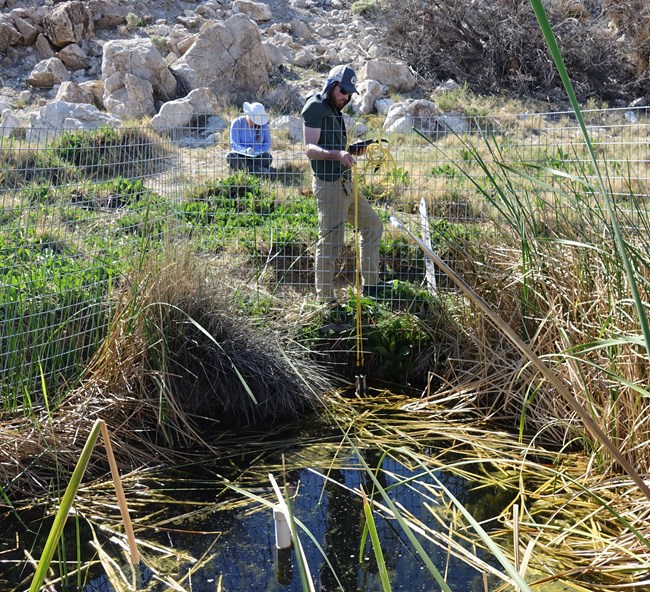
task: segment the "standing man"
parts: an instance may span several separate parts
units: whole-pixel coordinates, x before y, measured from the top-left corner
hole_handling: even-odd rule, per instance
[[[346,150],[347,136],[342,110],[350,100],[351,94],[357,92],[355,71],[347,66],[336,66],[330,71],[321,92],[309,98],[302,111],[305,153],[310,160],[313,173],[312,186],[317,202],[319,225],[319,239],[316,246],[315,263],[315,275],[316,295],[324,304],[334,300],[333,279],[336,263],[344,243],[345,223],[355,224],[354,191],[351,180],[351,168],[355,163],[353,156]],[[362,280],[365,294],[376,294],[379,277],[379,249],[382,233],[382,222],[365,197],[358,196],[358,224]]]

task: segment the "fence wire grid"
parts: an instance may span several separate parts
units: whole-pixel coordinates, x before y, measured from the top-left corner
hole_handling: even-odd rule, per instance
[[[283,299],[314,299],[314,253],[319,237],[316,201],[312,192],[312,171],[295,126],[271,123],[272,161],[266,169],[252,173],[231,168],[226,158],[230,148],[228,129],[209,130],[209,117],[197,117],[194,125],[164,130],[143,127],[70,130],[0,128],[0,188],[2,203],[0,238],[0,386],[6,394],[39,391],[42,377],[55,386],[75,375],[105,334],[112,315],[107,302],[114,286],[143,255],[176,239],[190,240],[199,253],[228,262],[255,290]],[[350,143],[360,138],[376,140],[356,162],[355,191],[370,203],[383,224],[379,267],[384,280],[406,282],[428,292],[438,288],[420,249],[388,221],[393,214],[420,237],[425,216],[429,223],[433,250],[439,248],[437,227],[455,225],[497,224],[503,212],[491,197],[496,177],[511,191],[535,196],[530,211],[562,211],[563,190],[595,194],[597,175],[575,116],[569,112],[504,116],[415,118],[402,131],[386,133],[375,119],[346,119]],[[621,198],[619,206],[627,229],[634,233],[639,216],[646,217],[645,201],[649,193],[649,123],[646,109],[585,111],[589,133],[610,193]],[[355,284],[355,238],[349,224],[333,276],[337,298],[347,298]],[[399,290],[389,298],[400,299]]]

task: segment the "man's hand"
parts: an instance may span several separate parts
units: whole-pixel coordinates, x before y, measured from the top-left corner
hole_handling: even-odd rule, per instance
[[[255,151],[253,147],[247,147],[244,151],[244,153],[248,155],[253,156],[255,155]]]
[[[305,146],[305,153],[310,160],[338,160],[344,167],[348,168],[352,167],[355,163],[353,156],[347,150],[327,150],[318,145],[320,138],[321,132],[320,128],[312,128],[304,126],[303,131]]]
[[[355,161],[352,155],[348,152],[344,150],[342,150],[339,154],[339,159],[342,164],[346,167],[350,168],[351,167],[355,164]]]

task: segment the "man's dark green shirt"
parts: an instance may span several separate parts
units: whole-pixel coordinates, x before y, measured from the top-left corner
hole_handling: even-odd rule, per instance
[[[308,99],[301,112],[305,127],[321,129],[318,145],[322,148],[328,150],[345,150],[347,143],[347,134],[342,113],[327,101],[317,94]],[[337,160],[310,160],[311,166],[315,175],[322,180],[331,181],[338,180],[341,176],[350,177],[350,169],[346,168]]]

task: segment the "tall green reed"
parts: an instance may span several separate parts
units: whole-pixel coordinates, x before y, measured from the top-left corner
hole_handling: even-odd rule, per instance
[[[459,136],[466,163],[458,166],[470,184],[496,211],[495,222],[509,228],[520,249],[517,302],[522,313],[515,328],[527,338],[537,337],[540,329],[552,325],[553,342],[542,343],[541,356],[565,374],[575,390],[583,397],[594,423],[590,430],[593,434],[602,432],[594,442],[585,441],[587,447],[597,451],[603,436],[613,440],[608,447],[620,463],[619,452],[620,432],[633,433],[645,423],[630,418],[645,417],[645,389],[627,375],[637,365],[647,366],[650,354],[648,324],[641,290],[648,291],[649,284],[642,272],[650,266],[645,247],[649,229],[646,208],[630,191],[627,206],[636,204],[637,210],[628,216],[627,223],[636,222],[636,234],[626,241],[620,222],[625,215],[613,186],[611,172],[621,173],[626,168],[597,155],[604,153],[605,147],[595,149],[541,1],[531,0],[537,17],[579,123],[584,146],[565,149],[560,146],[554,154],[546,156],[541,163],[522,159],[513,150],[506,136],[499,136],[494,128],[482,133],[483,150]],[[520,427],[540,391],[532,386],[522,404]],[[627,442],[624,454],[642,457],[644,452]],[[567,265],[564,274],[574,274],[568,281],[557,273],[557,261]],[[644,352],[645,364],[635,358],[634,347]],[[592,420],[572,403],[572,408],[586,421]],[[480,176],[467,167],[468,162],[479,169]],[[593,360],[584,356],[589,353],[598,355]],[[562,384],[559,390],[573,396]],[[622,417],[628,417],[628,425],[622,426]],[[622,347],[627,347],[626,356],[621,356]],[[642,379],[645,372],[641,367],[638,372]],[[630,301],[636,314],[630,313]],[[627,342],[615,344],[616,338]]]
[[[359,558],[361,562],[363,550],[363,542],[366,537],[366,532],[370,537],[372,546],[378,569],[383,592],[391,592],[391,586],[389,576],[376,524],[374,517],[372,506],[365,492],[362,489],[363,503],[363,508],[365,520],[364,529],[364,534],[362,537],[362,544],[360,547],[360,554]]]
[[[39,592],[48,572],[55,552],[59,552],[59,563],[62,567],[62,577],[64,581],[68,579],[66,545],[62,535],[68,518],[72,510],[73,504],[100,433],[102,433],[110,466],[118,503],[131,555],[131,563],[134,569],[132,574],[135,582],[136,575],[135,566],[139,563],[140,559],[118,470],[115,461],[106,424],[102,419],[97,419],[91,429],[60,503],[30,586],[30,592]],[[77,526],[76,530],[77,542],[77,565],[81,566],[79,524],[77,515]]]
[[[608,190],[604,180],[599,161],[596,156],[588,130],[568,72],[547,15],[541,0],[531,0],[532,6],[549,49],[576,117],[595,172],[598,184],[598,189],[605,202],[614,239],[621,262],[625,270],[641,327],[645,343],[646,353],[650,361],[650,330],[644,305],[639,292],[637,282],[637,276],[633,262],[630,258],[630,250],[623,237],[618,222],[617,209],[614,197]]]
[[[76,495],[94,447],[101,430],[101,424],[99,419],[92,428],[62,499],[49,534],[30,587],[30,592],[39,592],[44,581],[57,548]]]

